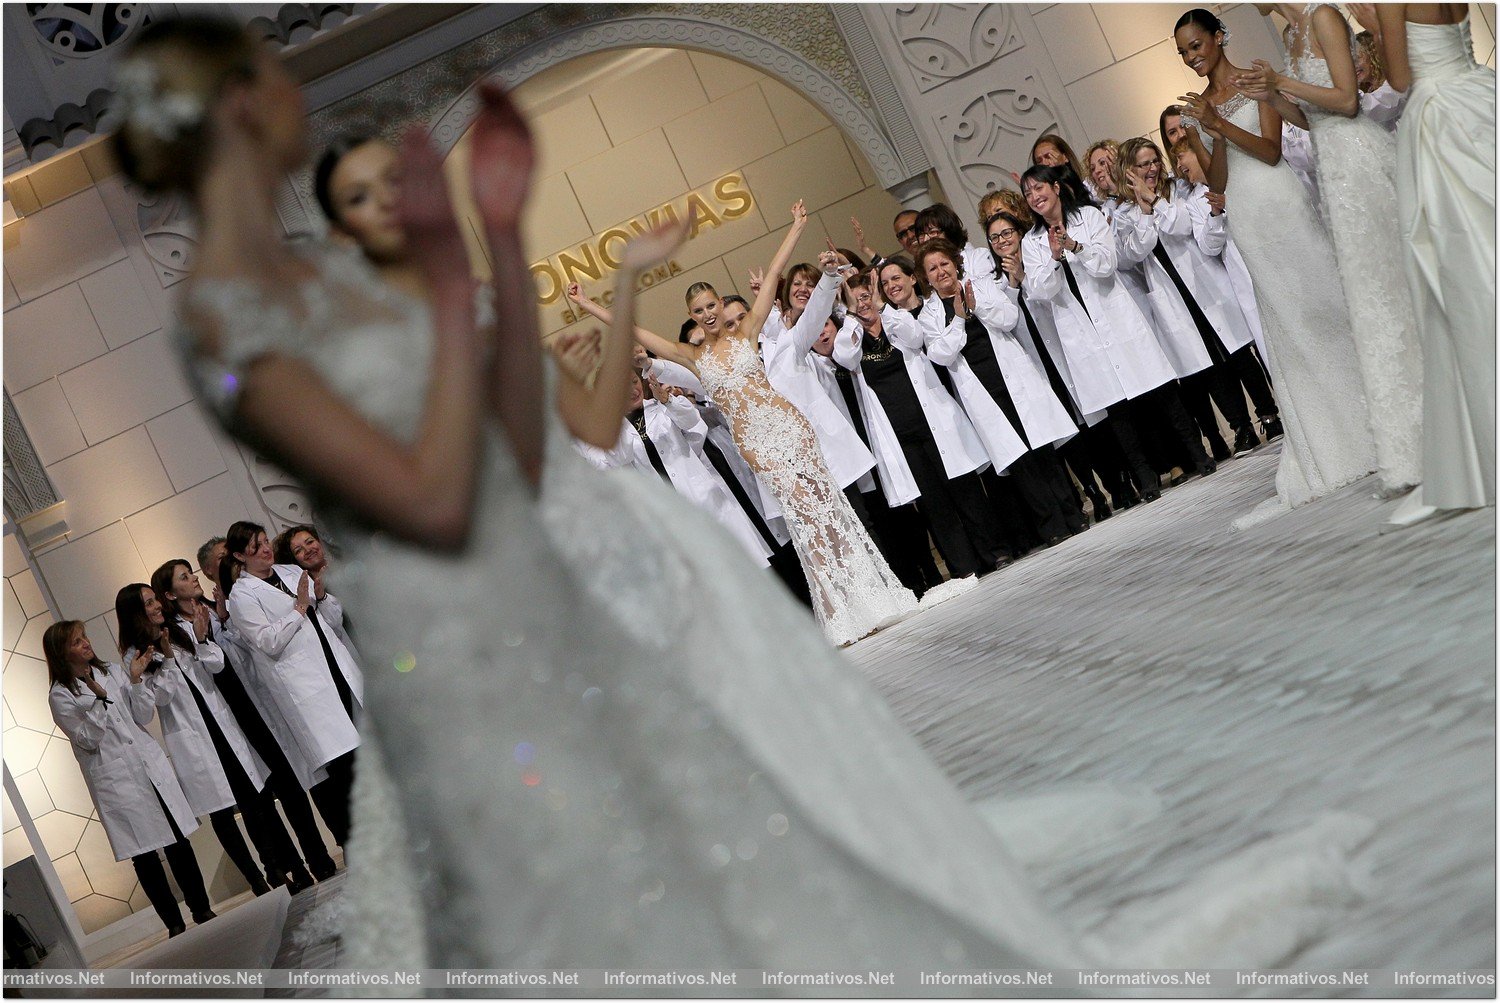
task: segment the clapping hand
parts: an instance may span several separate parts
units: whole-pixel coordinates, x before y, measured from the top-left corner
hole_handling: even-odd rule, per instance
[[[1024,269],[1019,246],[1012,251],[1001,255],[1001,265],[1007,276],[1013,288],[1019,286],[1024,275]]]
[[[312,577],[304,570],[299,580],[297,594],[294,606],[299,613],[305,614],[311,604]]]
[[[1234,76],[1233,82],[1247,97],[1260,102],[1270,101],[1280,88],[1281,77],[1264,59],[1255,59],[1252,64],[1252,68]]]
[[[1178,98],[1182,105],[1186,116],[1196,120],[1207,131],[1217,134],[1222,130],[1224,123],[1216,107],[1201,94],[1192,92]]]
[[[622,256],[622,264],[629,270],[638,272],[648,269],[665,260],[683,244],[696,223],[696,209],[691,206],[684,218],[678,221],[669,219],[650,231],[632,238],[626,243]]]
[[[1126,177],[1131,190],[1132,197],[1143,210],[1155,203],[1156,193],[1146,182],[1143,176],[1137,168],[1126,168]]]
[[[130,680],[132,684],[140,682],[151,662],[155,649],[149,646],[147,648],[139,652],[131,662],[127,669]]]
[[[975,304],[975,295],[971,280],[965,280],[960,291],[960,295],[955,297],[955,312],[958,317],[965,319],[972,315]]]
[[[470,132],[472,137],[471,182],[476,204],[487,228],[493,233],[511,231],[518,227],[529,189],[535,163],[535,149],[531,134],[524,119],[502,87],[496,81],[487,81],[479,87],[481,106]]]
[[[398,215],[418,260],[423,262],[430,273],[449,276],[469,274],[468,258],[449,197],[441,161],[421,127],[412,126],[404,135],[400,151],[402,181],[398,201]]]
[[[1048,242],[1054,260],[1062,260],[1065,246],[1070,239],[1065,228],[1062,224],[1048,226]]]
[[[193,620],[194,634],[197,641],[201,643],[208,639],[211,625],[210,617],[207,607],[199,601],[194,603]]]
[[[600,329],[594,328],[588,331],[576,331],[566,332],[553,339],[548,346],[562,369],[578,384],[587,384],[597,367],[601,352],[602,334]]]

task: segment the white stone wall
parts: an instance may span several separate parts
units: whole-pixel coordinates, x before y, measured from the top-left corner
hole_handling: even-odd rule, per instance
[[[201,412],[168,344],[169,294],[135,212],[136,203],[98,157],[76,155],[11,181],[28,215],[4,229],[4,383],[65,506],[69,535],[34,554],[62,618],[86,620],[88,633],[101,657],[117,660],[112,601],[121,585],[148,581],[151,571],[170,558],[194,560],[198,545],[239,518],[265,519],[239,452]],[[87,934],[148,906],[129,863],[115,862],[67,741],[51,723],[41,637],[53,618],[15,536],[5,536],[3,738],[5,758]],[[245,888],[206,825],[192,837],[212,896],[218,901]],[[6,813],[5,864],[33,853],[12,811]]]
[[[1158,140],[1158,113],[1188,90],[1200,90],[1204,83],[1182,64],[1171,37],[1174,23],[1191,4],[977,4],[865,5],[863,12],[945,192],[966,220],[986,190],[1014,185],[1009,176],[1028,167],[1031,144],[1042,133],[1060,131],[1081,158],[1092,141],[1146,135]],[[1210,4],[1231,31],[1229,53],[1238,66],[1261,57],[1280,68],[1283,54],[1275,25],[1248,4]],[[1476,57],[1494,66],[1494,4],[1473,4]]]

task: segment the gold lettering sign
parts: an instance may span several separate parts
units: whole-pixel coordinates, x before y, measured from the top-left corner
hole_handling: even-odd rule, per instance
[[[735,172],[722,177],[702,189],[691,192],[593,236],[581,243],[530,265],[535,280],[540,304],[546,306],[561,300],[568,283],[595,282],[618,270],[622,263],[619,257],[625,243],[634,236],[645,233],[667,221],[681,219],[690,207],[696,214],[689,240],[706,228],[715,228],[747,214],[755,204],[740,172]],[[665,281],[683,271],[674,260],[642,275],[638,287],[643,288]]]

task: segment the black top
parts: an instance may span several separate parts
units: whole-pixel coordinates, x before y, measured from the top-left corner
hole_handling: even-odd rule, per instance
[[[875,336],[862,332],[860,368],[867,384],[880,402],[894,430],[898,435],[927,431],[926,417],[910,377],[903,355],[883,334]]]
[[[974,313],[970,313],[965,322],[966,339],[962,354],[977,379],[998,405],[1021,439],[1030,448],[1027,438],[999,364],[988,331]],[[951,323],[956,315],[953,299],[943,299],[946,322]]]

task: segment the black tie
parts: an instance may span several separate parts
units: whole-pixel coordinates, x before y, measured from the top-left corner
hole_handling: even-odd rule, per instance
[[[643,409],[631,412],[629,419],[643,443],[651,464],[661,477],[670,483],[670,478],[657,449],[647,432]]]
[[[774,536],[757,508],[753,503],[721,450],[712,441],[705,439],[703,445],[704,451],[710,462],[765,542],[768,547],[773,553],[779,550],[781,545]]]
[[[1080,428],[1084,427],[1085,422],[1064,382],[1046,345],[1041,339],[1039,330],[1026,302],[1024,291],[1018,294],[1018,302],[1020,309],[1047,374],[1049,381],[1054,393],[1067,409],[1075,425]]]
[[[1086,304],[1082,296],[1074,274],[1066,258],[1060,259],[1070,291],[1079,304],[1084,310],[1085,314],[1091,317]]]
[[[320,642],[332,680],[349,717],[353,720],[353,703],[352,692],[338,667],[336,659],[323,629],[315,601],[308,610],[307,617],[312,624]],[[273,568],[268,581],[280,590],[296,599],[296,595],[281,579]]]

